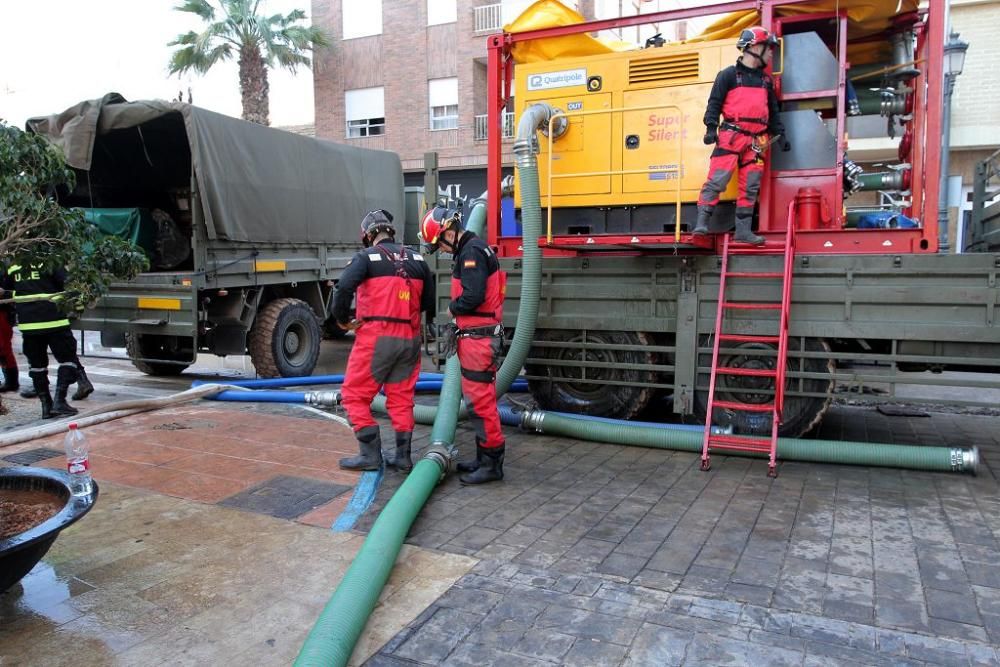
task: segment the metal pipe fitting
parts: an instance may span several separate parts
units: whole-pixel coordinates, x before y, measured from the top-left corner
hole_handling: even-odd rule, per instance
[[[434,442],[429,447],[424,457],[438,465],[441,471],[439,481],[443,480],[448,473],[453,471],[453,466],[455,452],[454,447],[444,442]]]
[[[861,185],[860,190],[868,191],[877,190],[907,190],[905,170],[894,171],[876,172],[860,174],[857,178]]]
[[[541,432],[543,423],[545,416],[545,412],[536,408],[530,408],[523,413],[521,420],[521,428],[526,430],[537,431]]]
[[[326,407],[334,407],[340,405],[342,401],[342,396],[340,391],[313,391],[304,393],[305,404]]]
[[[968,472],[976,476],[980,460],[979,451],[977,445],[970,448],[952,448],[950,453],[952,470],[956,472]]]
[[[531,165],[537,143],[536,136],[536,131],[547,124],[555,112],[554,108],[545,103],[536,103],[527,108],[520,117],[515,140],[512,148],[518,168]]]

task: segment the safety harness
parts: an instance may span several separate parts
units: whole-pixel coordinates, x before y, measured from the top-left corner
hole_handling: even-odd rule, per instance
[[[405,255],[405,248],[402,252],[402,257],[395,253],[391,253],[378,245],[373,246],[378,252],[392,263],[397,277],[401,278],[405,281],[407,289],[411,289],[412,285],[411,276],[406,272],[404,263]],[[379,321],[406,324],[412,324],[411,320],[407,318],[399,318],[384,316],[370,316],[365,318],[365,321]]]

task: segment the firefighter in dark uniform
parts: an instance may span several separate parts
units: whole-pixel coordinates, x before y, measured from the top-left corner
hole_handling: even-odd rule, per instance
[[[781,151],[788,151],[790,146],[784,135],[772,79],[764,70],[771,58],[773,47],[777,45],[777,39],[761,26],[742,30],[736,46],[742,53],[736,64],[723,69],[717,76],[710,94],[704,119],[707,130],[703,140],[706,145],[717,144],[711,156],[708,176],[698,198],[698,218],[693,233],[701,236],[708,232],[708,224],[721,193],[725,190],[734,173],[738,171],[738,191],[734,241],[762,245],[765,239],[751,231],[754,208],[758,197],[764,165],[763,155],[771,139],[781,138]]]
[[[426,214],[421,223],[421,235],[430,252],[435,252],[440,245],[454,256],[449,309],[457,327],[457,352],[461,367],[461,384],[470,418],[476,430],[476,460],[459,462],[460,481],[466,485],[502,480],[505,443],[496,403],[496,363],[503,340],[502,311],[506,287],[506,275],[500,268],[498,258],[486,243],[473,233],[463,229],[460,211],[438,205]]]
[[[370,404],[380,388],[384,388],[387,407],[395,433],[396,446],[394,459],[385,462],[403,473],[413,469],[410,454],[414,417],[413,413],[415,386],[420,370],[421,335],[421,312],[426,312],[428,321],[433,318],[435,298],[433,276],[422,255],[396,243],[391,213],[381,209],[367,213],[361,224],[362,241],[366,249],[357,253],[340,277],[334,301],[333,315],[340,328],[355,330],[355,339],[349,358],[342,390],[342,401],[359,443],[360,455],[339,460],[340,468],[355,470],[377,470],[382,462],[380,430],[371,412]],[[356,292],[356,317],[351,321],[350,306]]]
[[[76,341],[70,329],[69,319],[60,309],[58,304],[63,298],[66,276],[65,270],[61,269],[45,272],[37,268],[11,265],[4,280],[4,287],[14,298],[19,328],[23,342],[23,351],[29,363],[29,375],[42,405],[42,418],[46,419],[77,414],[77,410],[67,403],[66,398],[69,387],[77,380]],[[59,364],[54,402],[49,389],[48,369],[48,349]],[[49,297],[37,300],[28,297]]]

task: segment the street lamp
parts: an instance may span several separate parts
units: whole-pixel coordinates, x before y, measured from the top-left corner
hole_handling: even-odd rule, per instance
[[[959,33],[951,32],[948,42],[944,45],[944,80],[942,126],[942,149],[940,161],[940,176],[938,218],[939,234],[939,253],[949,253],[948,230],[948,203],[947,198],[950,143],[951,117],[951,100],[956,78],[963,72],[965,55],[970,44],[959,39]]]

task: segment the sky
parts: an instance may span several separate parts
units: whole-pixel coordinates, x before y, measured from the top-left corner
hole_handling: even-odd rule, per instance
[[[3,30],[0,39],[0,119],[22,128],[27,118],[58,113],[80,101],[97,98],[109,92],[118,92],[127,99],[174,99],[190,87],[195,105],[237,117],[241,114],[237,67],[235,60],[216,65],[209,74],[168,75],[168,64],[173,48],[166,45],[178,35],[199,28],[199,17],[172,10],[179,0],[2,0]],[[270,70],[270,116],[272,126],[312,124],[314,115],[312,70],[301,67],[294,76],[285,70]],[[311,0],[263,0],[266,13],[286,13],[298,7],[310,13]]]

